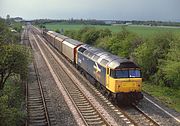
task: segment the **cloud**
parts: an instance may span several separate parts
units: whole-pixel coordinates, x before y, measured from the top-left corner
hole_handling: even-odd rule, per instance
[[[180,12],[180,7],[179,9],[180,1],[178,0],[135,0],[137,1],[131,0],[1,0],[0,3],[0,9],[1,7],[0,15],[4,17],[8,14],[12,16],[21,16],[26,19],[41,18],[65,18],[67,19],[72,17],[75,18],[81,18],[90,19],[88,18],[97,19],[110,19],[133,20],[169,20],[180,19],[180,16],[178,12]]]

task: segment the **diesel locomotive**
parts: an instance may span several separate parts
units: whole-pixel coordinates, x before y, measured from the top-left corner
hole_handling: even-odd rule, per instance
[[[129,60],[125,58],[121,58],[112,54],[101,49],[96,48],[78,41],[52,31],[48,31],[44,30],[42,34],[48,42],[70,61],[91,83],[99,87],[99,89],[103,92],[109,97],[114,99],[120,102],[124,101],[125,102],[138,102],[143,98],[142,91],[142,81],[141,70],[139,66],[132,61]]]

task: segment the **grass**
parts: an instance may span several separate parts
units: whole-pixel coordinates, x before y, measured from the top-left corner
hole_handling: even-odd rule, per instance
[[[155,97],[159,100],[165,104],[169,107],[174,109],[178,112],[180,112],[180,89],[174,89],[166,87],[162,87],[162,86],[155,85],[148,83],[143,83],[143,90],[154,97]]]
[[[63,29],[64,31],[69,30],[76,30],[76,31],[82,28],[87,27],[96,27],[98,29],[103,29],[107,28],[111,30],[111,31],[115,33],[116,32],[118,32],[122,30],[122,25],[89,25],[77,24],[73,24],[57,23],[48,23],[44,25],[47,27],[45,28],[52,30],[58,30],[56,29],[60,30]],[[156,27],[144,26],[131,25],[127,26],[127,28],[128,30],[138,34],[139,35],[143,37],[147,37],[155,35],[156,33],[163,32],[167,32],[167,31],[176,33],[176,34],[180,35],[180,28],[161,27]]]

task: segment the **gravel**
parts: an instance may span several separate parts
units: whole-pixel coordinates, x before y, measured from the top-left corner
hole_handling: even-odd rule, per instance
[[[53,79],[53,78],[47,67],[47,66],[39,51],[36,47],[35,49],[36,49],[34,53],[35,55],[35,59],[37,62],[37,64],[40,76],[43,86],[45,89],[50,99],[50,102],[51,106],[52,106],[50,111],[54,112],[53,113],[58,126],[62,125],[65,126],[76,126],[77,124],[74,118],[65,101],[54,80]]]
[[[139,107],[153,119],[161,125],[166,126],[176,126],[180,125],[180,123],[179,123],[174,119],[168,115],[163,111],[161,110],[153,104],[149,102],[145,97],[139,104],[138,107]],[[162,108],[168,112],[172,114],[176,117],[180,117],[180,113],[176,112],[176,111],[169,108],[163,104],[155,98],[145,93],[144,92],[144,96],[151,100],[161,107]]]

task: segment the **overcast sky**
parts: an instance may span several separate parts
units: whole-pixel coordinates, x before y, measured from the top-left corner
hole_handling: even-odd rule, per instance
[[[19,16],[23,17],[25,19],[36,19],[36,18],[40,19],[44,18],[59,19],[71,19],[69,18],[79,19],[83,18],[84,19],[106,19],[129,20],[152,20],[175,21],[180,21],[180,0],[0,0],[0,16],[5,18],[8,13],[11,17]]]

